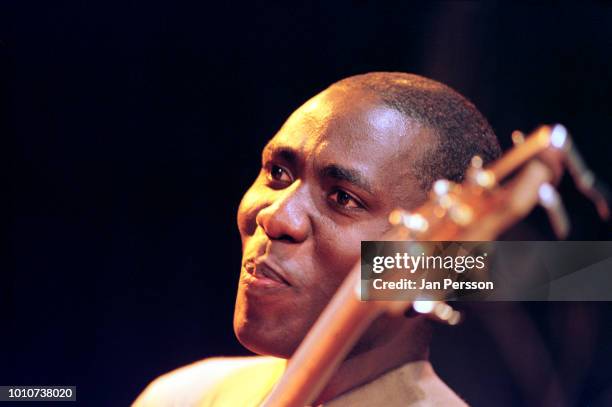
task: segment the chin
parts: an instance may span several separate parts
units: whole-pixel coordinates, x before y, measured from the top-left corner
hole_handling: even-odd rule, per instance
[[[239,342],[247,349],[257,354],[282,358],[289,358],[300,343],[300,339],[294,334],[294,331],[285,326],[283,317],[276,318],[268,313],[261,314],[257,312],[255,307],[245,301],[240,301],[238,296],[233,321],[234,332]]]
[[[275,307],[270,304],[263,304],[254,299],[249,299],[239,290],[236,300],[233,322],[234,332],[239,342],[247,349],[257,354],[282,358],[290,358],[293,353],[300,343],[302,338],[298,329],[301,324],[295,319],[291,320],[284,311],[285,307]]]
[[[234,331],[237,338],[242,345],[249,350],[259,355],[271,356],[289,359],[299,343],[292,343],[291,339],[276,327],[276,329],[268,329],[265,324],[261,324],[241,318],[237,315],[234,320]]]

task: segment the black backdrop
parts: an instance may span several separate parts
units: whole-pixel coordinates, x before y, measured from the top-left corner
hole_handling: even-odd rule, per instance
[[[611,179],[612,7],[608,4],[460,2],[341,2],[276,7],[252,4],[153,2],[45,2],[5,1],[0,8],[0,113],[4,160],[7,244],[3,245],[1,272],[0,384],[77,384],[80,404],[91,406],[126,406],[150,379],[173,368],[211,355],[245,354],[232,335],[231,316],[241,252],[234,218],[239,199],[258,171],[259,151],[295,107],[334,81],[353,74],[376,70],[397,70],[417,73],[445,82],[473,100],[490,121],[506,148],[512,129],[532,130],[538,123],[561,121],[569,128],[590,164],[604,178]],[[474,405],[540,405],[557,400],[554,377],[566,405],[612,405],[610,304],[524,304],[468,310],[468,320],[461,328],[438,328],[432,351],[433,364],[448,383]],[[596,224],[593,209],[564,181],[563,190],[572,214],[574,239],[610,239],[609,226]],[[544,236],[551,234],[538,211],[528,221]]]

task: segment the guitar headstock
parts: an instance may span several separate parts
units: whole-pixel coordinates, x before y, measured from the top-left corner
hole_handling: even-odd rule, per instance
[[[589,170],[573,145],[567,130],[561,125],[541,126],[527,137],[517,131],[512,134],[514,147],[499,159],[485,168],[480,157],[474,156],[463,183],[440,180],[434,183],[427,202],[413,212],[397,209],[391,212],[389,220],[394,227],[385,235],[384,240],[396,241],[490,241],[526,216],[539,203],[547,212],[554,231],[559,239],[565,238],[569,230],[569,221],[559,195],[554,186],[560,179],[564,169],[568,170],[580,191],[594,203],[601,218],[608,221],[610,215],[609,196],[605,187],[596,181],[595,175]],[[454,325],[461,319],[460,314],[444,301],[415,301],[412,308],[417,312],[439,321]],[[400,306],[387,306],[389,313],[401,310]]]
[[[567,130],[562,125],[542,126],[526,138],[519,132],[513,133],[514,147],[498,160],[484,169],[481,157],[473,158],[463,183],[459,184],[445,180],[435,182],[426,203],[412,213],[398,208],[390,214],[389,220],[395,227],[385,240],[432,240],[436,241],[469,240],[493,240],[502,232],[528,214],[535,205],[540,204],[546,209],[555,232],[560,239],[566,237],[569,230],[569,223],[559,195],[554,187],[566,167],[581,192],[594,202],[601,218],[607,221],[610,211],[605,190],[596,181],[595,175],[588,169],[573,145]]]

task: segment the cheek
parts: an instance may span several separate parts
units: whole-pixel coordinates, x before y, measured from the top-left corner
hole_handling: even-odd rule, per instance
[[[320,238],[316,244],[314,257],[318,260],[317,269],[321,271],[319,279],[326,284],[322,284],[329,292],[333,293],[360,258],[360,242],[363,236],[359,228],[343,228],[331,227],[326,231],[325,236]]]
[[[388,227],[387,217],[366,222],[353,224],[348,227],[333,227],[328,228],[325,238],[320,239],[316,247],[316,256],[319,260],[319,266],[323,270],[323,277],[328,280],[334,280],[336,286],[340,284],[344,278],[360,260],[361,248],[361,240],[375,240],[381,237],[381,236]]]

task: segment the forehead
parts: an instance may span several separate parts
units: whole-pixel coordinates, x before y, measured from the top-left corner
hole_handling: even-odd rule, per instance
[[[285,123],[273,140],[276,144],[284,144],[312,150],[314,146],[322,144],[338,147],[348,152],[354,147],[363,145],[374,146],[383,146],[392,143],[397,144],[411,134],[407,131],[411,127],[416,127],[417,123],[411,121],[398,111],[386,105],[370,93],[357,90],[332,87],[320,93],[308,101],[294,112]]]
[[[365,175],[373,185],[378,185],[380,189],[389,189],[388,183],[398,177],[410,177],[411,164],[428,148],[428,142],[432,140],[428,135],[429,131],[415,121],[382,102],[379,98],[368,92],[358,90],[332,87],[312,98],[293,113],[265,149],[269,152],[279,149],[291,149],[303,160],[318,166],[334,164],[354,169]]]

